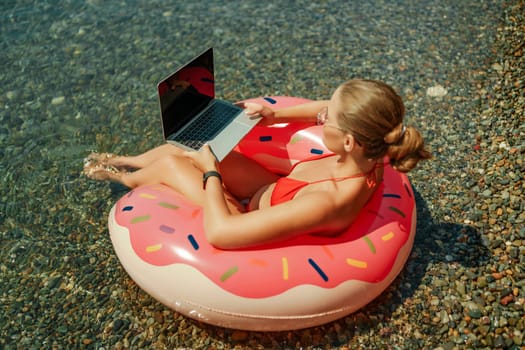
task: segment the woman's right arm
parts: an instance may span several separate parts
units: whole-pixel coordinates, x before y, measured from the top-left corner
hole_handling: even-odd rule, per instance
[[[252,115],[261,115],[264,119],[261,121],[262,125],[269,125],[277,123],[302,122],[316,122],[317,115],[320,110],[328,105],[329,100],[320,100],[275,110],[257,103],[252,103],[248,102],[244,104],[247,114]]]
[[[327,106],[329,101],[327,100],[322,100],[318,101],[314,101],[281,109],[274,111],[274,119],[276,123],[299,122],[316,122],[317,115],[321,109]]]

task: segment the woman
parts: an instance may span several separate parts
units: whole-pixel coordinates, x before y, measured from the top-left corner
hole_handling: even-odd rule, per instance
[[[329,101],[316,101],[275,111],[262,105],[246,103],[246,112],[252,115],[261,114],[264,124],[299,121],[312,121],[316,119],[323,125],[323,142],[333,154],[318,157],[295,164],[288,176],[282,177],[267,170],[257,163],[234,151],[219,164],[207,146],[198,152],[187,152],[168,143],[138,156],[117,156],[105,154],[92,154],[85,167],[85,174],[92,179],[116,181],[131,188],[146,184],[163,183],[170,186],[188,199],[204,208],[204,227],[207,238],[212,245],[225,249],[231,249],[288,239],[299,234],[316,234],[337,235],[351,224],[382,180],[384,155],[388,156],[393,167],[405,173],[415,167],[418,161],[430,158],[420,134],[415,128],[403,126],[404,106],[401,99],[390,86],[378,81],[364,80],[351,80],[338,87]],[[250,201],[246,209],[239,201],[247,197]],[[138,170],[129,173],[130,168]]]

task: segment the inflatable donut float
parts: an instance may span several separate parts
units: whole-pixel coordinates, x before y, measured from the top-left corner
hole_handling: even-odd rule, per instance
[[[210,324],[237,329],[265,331],[290,330],[320,325],[347,315],[361,308],[381,294],[392,282],[402,269],[410,253],[415,235],[416,215],[414,196],[407,176],[386,165],[384,169],[384,180],[355,221],[346,231],[336,237],[300,236],[278,244],[263,245],[248,249],[220,250],[208,244],[203,231],[203,210],[164,185],[153,185],[136,188],[121,198],[113,207],[109,215],[109,231],[117,256],[132,279],[144,290],[162,303],[184,315]],[[277,172],[286,173],[295,161],[327,152],[321,141],[322,128],[309,124],[278,124],[267,127],[257,127],[238,145],[237,150]],[[288,97],[267,97],[251,100],[279,108],[301,103],[308,100]]]

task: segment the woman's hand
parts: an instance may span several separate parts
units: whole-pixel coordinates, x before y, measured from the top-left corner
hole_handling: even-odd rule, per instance
[[[195,167],[204,173],[210,171],[218,171],[218,162],[216,157],[213,153],[209,145],[205,144],[199,151],[184,151],[183,156],[190,160]]]
[[[237,104],[241,107],[245,109],[245,114],[252,116],[262,116],[262,118],[258,125],[264,126],[271,125],[275,123],[275,111],[268,107],[257,103],[245,102],[246,103]]]

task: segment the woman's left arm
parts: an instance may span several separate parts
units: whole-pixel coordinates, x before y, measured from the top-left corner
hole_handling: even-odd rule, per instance
[[[232,214],[227,206],[222,183],[220,178],[216,176],[207,177],[205,189],[204,212],[204,229],[209,243],[219,248],[226,249],[233,249],[285,240],[300,234],[329,233],[339,233],[346,225],[348,220],[343,220],[346,206],[339,204],[333,196],[322,191],[305,194],[290,201],[274,206],[241,214]],[[186,156],[192,160],[195,166],[204,173],[218,170],[218,165],[212,153],[206,145],[201,152],[187,152]],[[359,195],[359,190],[357,189],[346,198],[345,202],[350,202]]]

